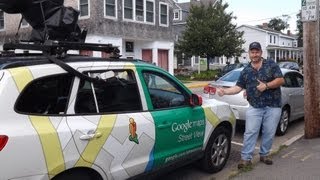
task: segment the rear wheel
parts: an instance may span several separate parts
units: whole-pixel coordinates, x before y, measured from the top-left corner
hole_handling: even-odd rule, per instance
[[[289,113],[289,109],[288,108],[284,108],[282,111],[279,123],[277,128],[276,135],[279,136],[283,136],[286,132],[288,128],[290,117]]]
[[[82,169],[78,169],[76,170],[72,170],[64,172],[60,174],[53,178],[53,180],[86,180],[102,180],[102,178],[98,173],[94,171],[90,171]]]
[[[210,173],[214,173],[220,171],[225,165],[227,161],[230,154],[231,144],[231,133],[225,128],[221,126],[217,128],[216,128],[212,134],[209,140],[205,150],[205,154],[201,162],[202,164],[202,168],[206,171]]]

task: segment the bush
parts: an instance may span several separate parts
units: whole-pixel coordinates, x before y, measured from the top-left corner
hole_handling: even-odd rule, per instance
[[[194,80],[203,80],[210,81],[215,80],[219,73],[220,73],[220,69],[215,69],[217,70],[211,70],[200,72],[200,74],[197,73],[199,72],[194,72],[192,73],[192,77],[190,77]]]

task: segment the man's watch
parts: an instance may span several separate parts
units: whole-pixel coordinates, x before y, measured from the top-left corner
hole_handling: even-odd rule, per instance
[[[266,89],[267,91],[269,88],[268,83],[265,83]]]

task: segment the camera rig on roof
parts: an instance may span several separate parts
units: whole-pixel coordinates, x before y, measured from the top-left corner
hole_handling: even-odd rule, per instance
[[[104,44],[84,43],[87,34],[87,30],[81,30],[77,23],[79,14],[79,12],[71,7],[64,7],[63,4],[64,0],[0,0],[0,9],[7,13],[14,14],[20,13],[22,17],[19,25],[19,29],[23,19],[25,19],[32,27],[32,31],[30,39],[29,41],[10,42],[3,45],[3,49],[7,52],[18,49],[27,50],[35,50],[42,51],[44,56],[49,60],[68,72],[82,79],[92,82],[103,82],[103,80],[90,77],[78,71],[66,63],[62,60],[65,56],[68,50],[88,50],[105,52],[111,55],[111,58],[120,58],[118,47],[115,47],[110,44]]]
[[[4,44],[3,49],[8,50],[22,49],[23,50],[38,50],[46,53],[47,54],[52,54],[62,56],[69,50],[88,50],[104,52],[110,54],[112,58],[120,58],[118,47],[113,46],[110,44],[106,44],[84,43],[87,33],[87,29],[81,30],[77,23],[78,22],[79,12],[71,7],[65,7],[63,4],[65,0],[0,0],[0,9],[7,13],[14,14],[19,14],[23,15],[19,25],[19,29],[23,18],[32,26],[31,39],[27,41],[11,42]]]

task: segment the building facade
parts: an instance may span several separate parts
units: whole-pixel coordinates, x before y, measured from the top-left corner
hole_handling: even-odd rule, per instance
[[[249,61],[248,50],[249,44],[254,41],[261,43],[263,53],[263,57],[266,58],[272,59],[276,61],[283,60],[294,60],[298,62],[302,61],[302,54],[303,56],[302,48],[297,46],[297,42],[298,36],[292,35],[289,30],[286,35],[281,32],[273,30],[267,27],[267,24],[262,24],[264,25],[258,26],[242,25],[237,28],[238,31],[243,31],[244,33],[243,38],[245,42],[242,47],[245,51],[241,56],[239,60],[242,61]]]
[[[80,12],[78,25],[82,28],[88,29],[86,42],[91,43],[100,43],[111,44],[118,47],[123,58],[135,58],[144,60],[155,64],[163,68],[172,74],[173,73],[174,49],[174,38],[172,25],[174,1],[168,0],[65,0],[64,5],[72,7]],[[31,31],[31,27],[27,25],[21,26],[17,37],[16,35],[21,16],[17,14],[7,14],[0,10],[0,45],[12,39],[27,39]],[[79,54],[85,54],[100,57],[106,56],[98,52],[82,52]]]

